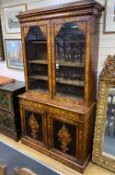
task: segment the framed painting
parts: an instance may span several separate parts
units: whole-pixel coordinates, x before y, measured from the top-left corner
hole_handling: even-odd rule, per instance
[[[4,61],[4,52],[3,39],[2,29],[1,22],[1,18],[0,20],[0,61]]]
[[[21,69],[23,69],[23,64],[22,49],[22,43],[20,39],[7,39],[6,41],[5,39],[5,44],[6,56],[7,64],[8,68]]]
[[[115,56],[109,56],[106,61],[104,67],[100,76],[99,85],[98,99],[97,108],[96,120],[94,137],[93,152],[92,157],[92,161],[97,164],[114,172],[115,174]]]
[[[106,0],[106,7],[105,11],[104,26],[104,33],[115,33],[115,0]]]
[[[27,9],[25,4],[23,4],[21,5],[9,7],[4,8],[4,13],[5,23],[6,29],[6,33],[10,33],[8,34],[15,33],[13,34],[17,33],[20,33],[21,29],[20,31],[20,25],[17,17],[16,16],[21,12],[26,10]]]

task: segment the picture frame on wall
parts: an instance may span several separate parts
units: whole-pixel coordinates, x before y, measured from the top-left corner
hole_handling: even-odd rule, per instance
[[[106,4],[105,7],[106,5],[105,11],[104,26],[104,33],[115,33],[115,0],[106,0]]]
[[[10,34],[14,34],[19,33],[21,32],[20,27],[20,25],[17,17],[16,16],[21,12],[26,10],[27,9],[26,4],[22,4],[22,5],[13,6],[4,8],[4,16],[6,29],[6,33]]]
[[[0,21],[0,61],[4,61],[5,60],[4,53],[3,39],[2,27],[1,22],[1,18]]]
[[[23,63],[22,48],[22,44],[21,39],[9,39],[5,40],[5,50],[6,54],[5,52],[7,64],[8,68],[19,69],[23,70]]]

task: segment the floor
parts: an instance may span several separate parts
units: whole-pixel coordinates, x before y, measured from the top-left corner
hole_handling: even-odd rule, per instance
[[[70,168],[54,160],[49,157],[46,156],[30,148],[22,144],[21,141],[17,142],[16,142],[13,140],[1,134],[0,135],[0,141],[3,141],[10,145],[27,154],[37,159],[38,159],[46,164],[51,167],[61,172],[65,175],[80,175],[80,173],[79,173],[74,170],[73,170]],[[84,175],[115,175],[115,173],[109,172],[109,171],[98,166],[90,162],[84,173]]]

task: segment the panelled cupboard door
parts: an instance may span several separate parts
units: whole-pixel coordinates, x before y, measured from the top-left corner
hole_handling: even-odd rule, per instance
[[[38,144],[39,142],[39,145],[47,147],[47,136],[46,119],[46,113],[40,109],[40,112],[39,109],[37,110],[34,109],[34,110],[29,107],[23,107],[22,106],[21,111],[23,115],[22,119],[21,123],[22,122],[23,138],[24,138],[33,142],[34,143]]]
[[[53,66],[53,94],[54,98],[57,98],[66,101],[73,101],[74,103],[78,103],[78,104],[86,102],[87,104],[88,92],[88,87],[89,79],[88,81],[89,75],[88,77],[89,71],[89,53],[90,49],[89,40],[90,35],[88,17],[71,17],[67,18],[54,20],[51,21],[52,29],[51,27],[52,39],[52,60]]]
[[[25,66],[26,83],[27,91],[36,92],[40,93],[45,94],[48,96],[51,96],[51,60],[50,43],[50,29],[49,22],[45,21],[44,22],[32,23],[22,27],[22,35],[24,35],[24,37],[22,37],[23,47],[23,51]]]
[[[48,113],[48,128],[49,136],[48,140],[49,144],[49,149],[53,151],[58,153],[58,155],[65,156],[65,157],[69,157],[69,159],[76,160],[79,156],[79,144],[78,146],[79,138],[79,125],[77,122],[75,125],[75,122],[67,118],[70,116],[66,116],[66,117],[62,119],[61,120],[62,116],[52,113]]]

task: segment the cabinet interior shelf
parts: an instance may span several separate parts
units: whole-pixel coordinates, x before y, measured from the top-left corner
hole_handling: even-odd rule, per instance
[[[56,82],[62,84],[70,85],[73,86],[77,86],[84,87],[84,81],[75,80],[71,80],[62,78],[56,78]]]
[[[42,80],[48,81],[48,77],[47,76],[39,75],[33,75],[28,77],[31,79]]]
[[[70,85],[73,86],[77,86],[84,87],[84,81],[75,80],[71,80],[62,78],[56,78],[56,82],[62,84]],[[29,76],[30,79],[41,80],[48,81],[48,77],[47,76],[37,75],[32,75],[34,76]]]
[[[75,67],[84,68],[85,64],[84,66],[84,63],[77,62],[79,63],[75,62],[63,61],[56,61],[56,64],[59,64],[59,66],[63,66],[67,67],[65,66],[70,67]],[[46,60],[31,60],[29,61],[28,62],[28,63],[39,64],[48,64],[48,61]]]
[[[45,60],[32,60],[28,61],[28,63],[41,64],[48,64],[48,61],[44,59]]]
[[[85,40],[74,40],[76,41],[72,40],[68,40],[66,41],[62,41],[62,45],[64,43],[85,43]],[[60,43],[56,42],[57,45]]]
[[[75,67],[84,68],[85,64],[84,66],[84,63],[76,62],[62,61],[56,61],[56,64],[58,64],[62,66]]]
[[[32,40],[34,41],[27,41],[31,44],[47,44],[47,41],[36,41]]]

